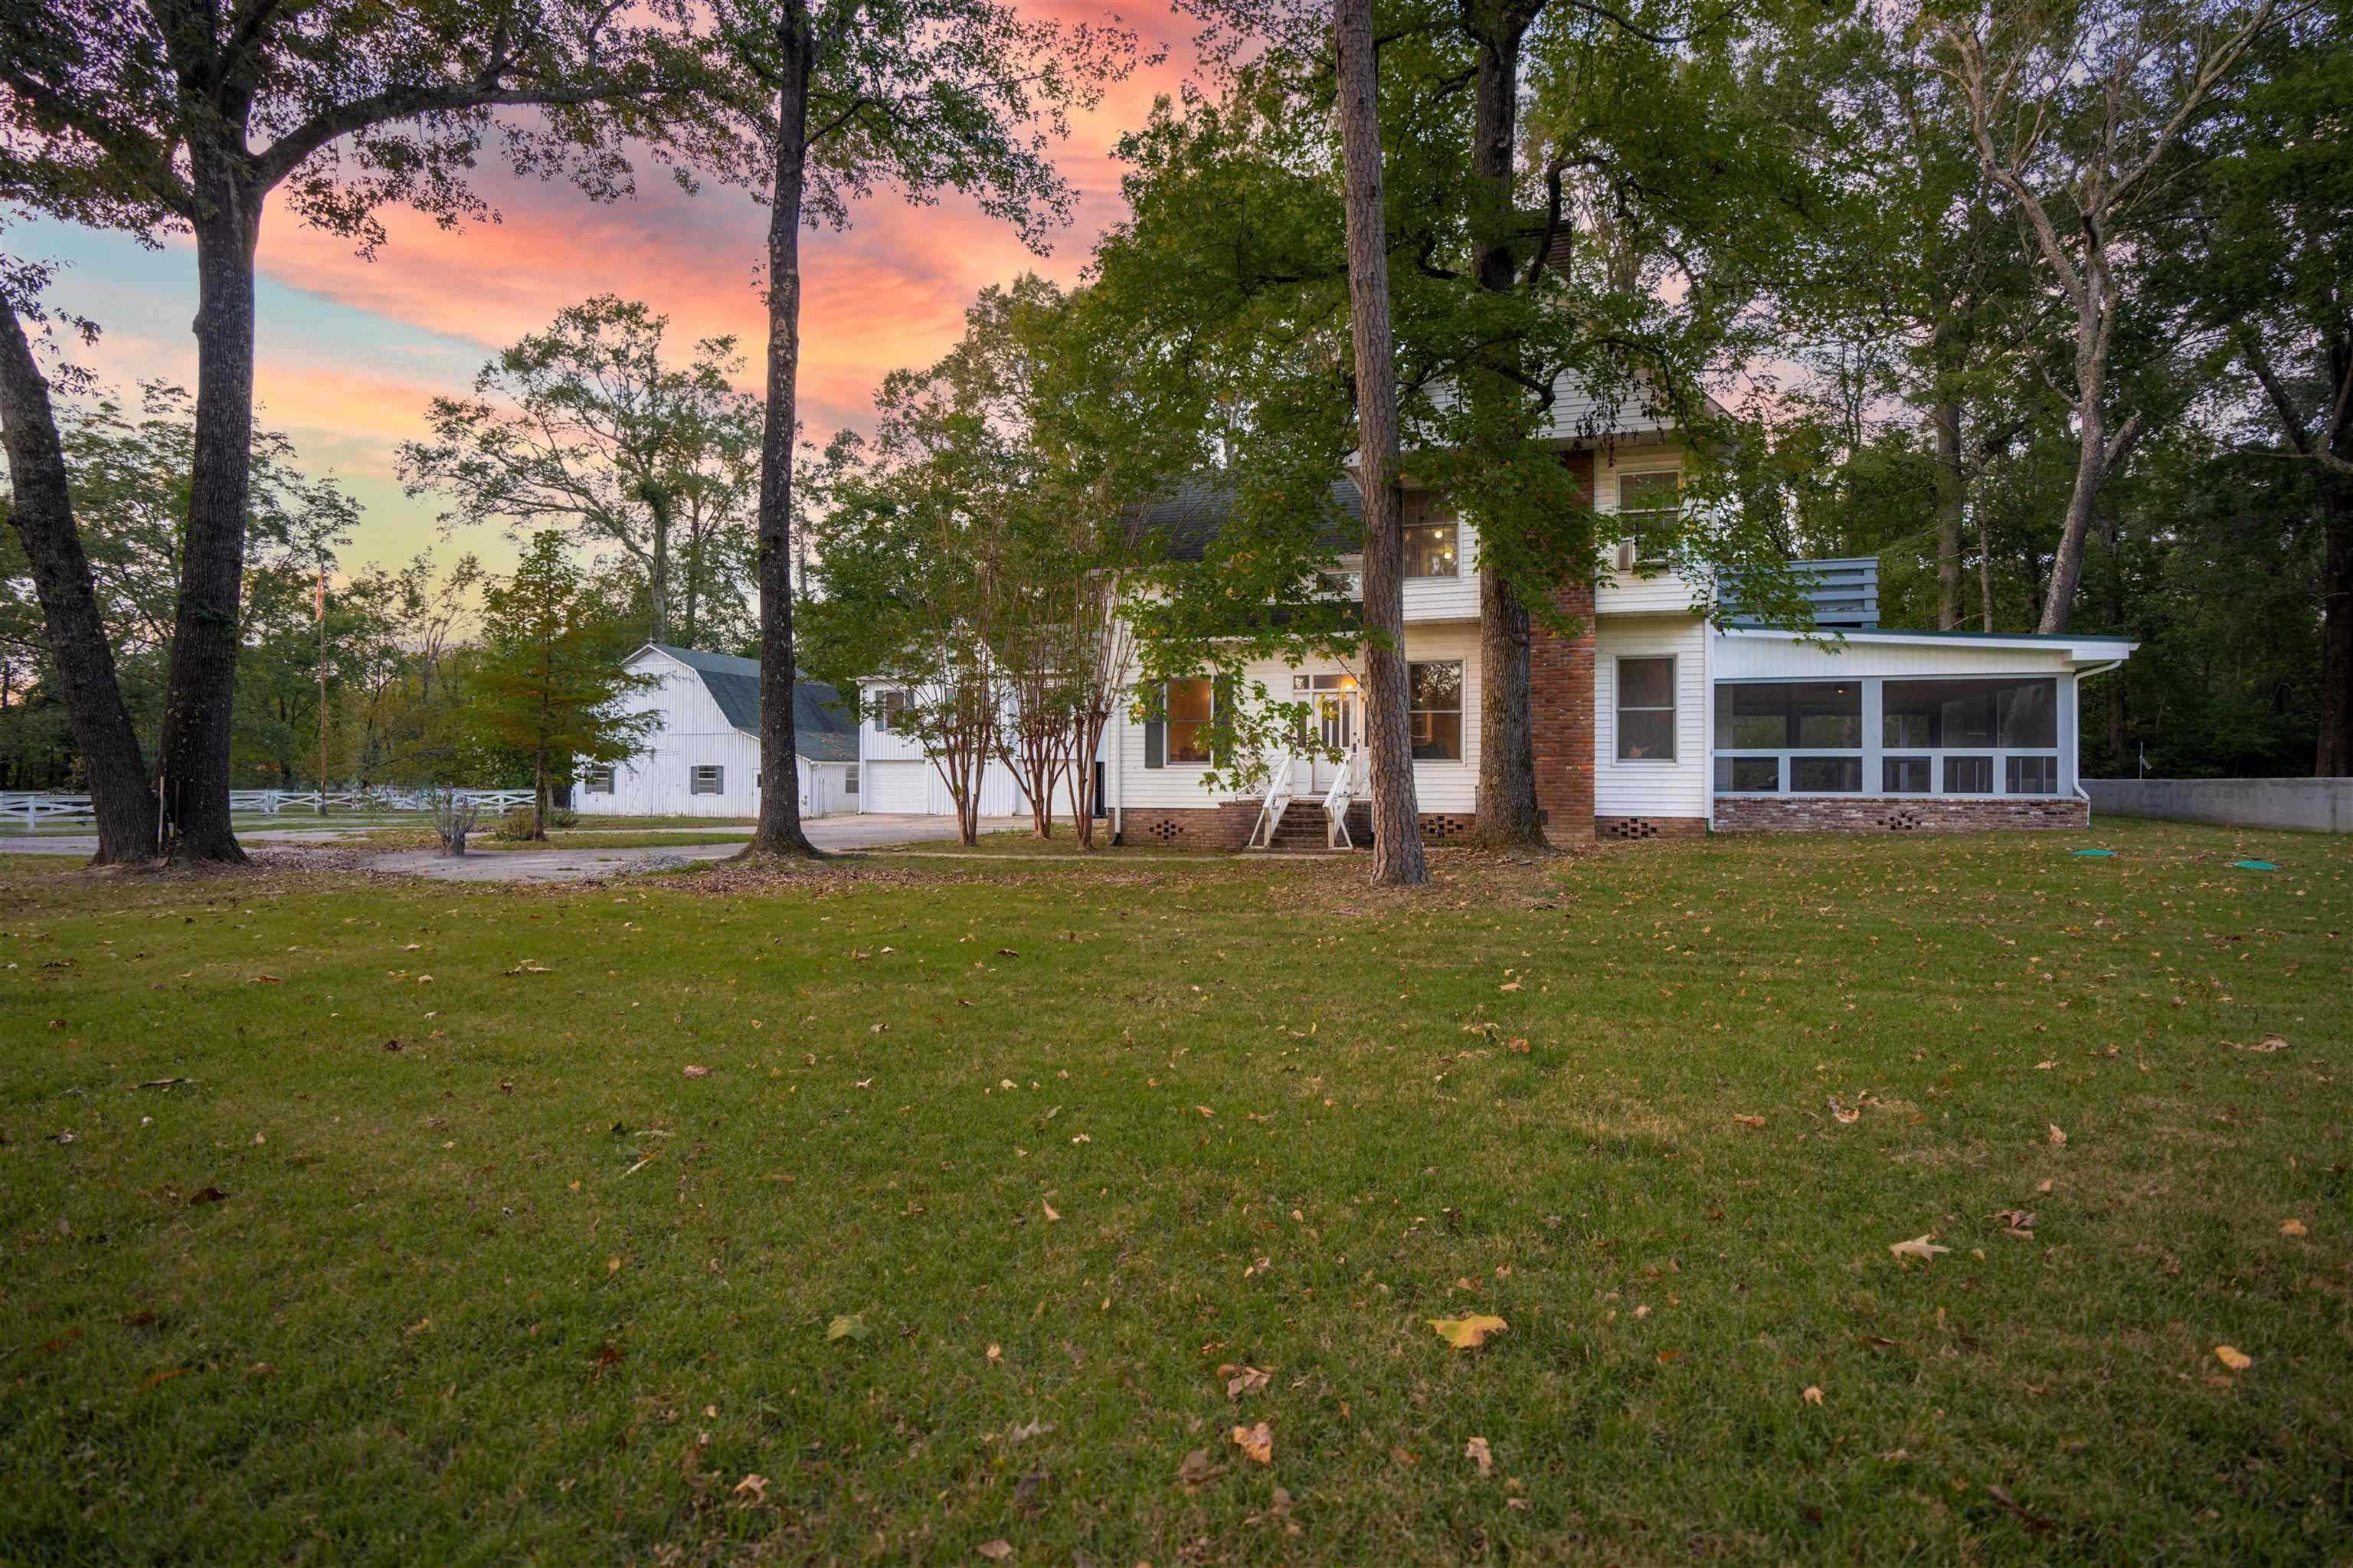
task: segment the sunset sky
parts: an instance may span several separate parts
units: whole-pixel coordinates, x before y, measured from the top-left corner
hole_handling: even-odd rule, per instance
[[[767,214],[743,192],[712,186],[689,197],[652,165],[642,165],[636,198],[598,207],[566,186],[517,182],[486,166],[479,185],[503,219],[448,234],[403,209],[383,214],[392,238],[373,261],[274,211],[265,222],[259,257],[258,400],[262,423],[289,432],[310,471],[334,473],[368,510],[343,567],[397,562],[428,546],[443,560],[468,547],[503,564],[513,553],[494,531],[476,530],[442,542],[432,498],[406,498],[394,472],[396,443],[419,433],[427,398],[463,389],[490,353],[547,323],[561,308],[604,291],[643,300],[672,319],[669,342],[682,355],[702,335],[737,334],[754,375],[765,343],[765,310],[754,290]],[[1099,231],[1121,215],[1114,140],[1145,120],[1155,93],[1174,91],[1192,65],[1187,21],[1139,8],[1127,13],[1147,49],[1166,47],[1169,58],[1120,86],[1057,148],[1057,164],[1082,195],[1075,219],[1042,259],[951,192],[932,207],[913,207],[887,190],[853,210],[850,228],[805,235],[801,419],[814,440],[867,420],[872,389],[887,371],[932,360],[960,333],[963,311],[980,289],[1031,267],[1066,284],[1078,279]],[[53,302],[100,322],[104,335],[84,360],[127,394],[141,378],[162,377],[193,388],[195,282],[191,248],[179,238],[148,251],[128,238],[45,220],[12,224],[5,241],[16,254],[66,262]],[[1075,18],[1108,16],[1097,8],[1045,0],[1035,8]]]

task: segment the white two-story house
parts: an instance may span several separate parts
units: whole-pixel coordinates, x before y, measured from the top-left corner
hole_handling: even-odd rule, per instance
[[[1776,829],[1878,831],[2082,826],[2089,812],[2076,771],[2079,682],[2117,666],[2134,645],[2113,637],[1900,631],[1877,627],[1875,561],[1815,562],[1817,634],[1712,623],[1689,581],[1638,564],[1640,533],[1678,509],[1685,450],[1665,421],[1644,415],[1596,440],[1590,409],[1564,397],[1556,429],[1563,459],[1620,526],[1590,588],[1566,590],[1560,604],[1581,622],[1573,638],[1538,631],[1531,662],[1538,799],[1555,842]],[[1222,794],[1208,787],[1207,725],[1217,695],[1208,679],[1170,683],[1158,718],[1117,717],[1105,743],[1104,805],[1122,841],[1240,848],[1271,837],[1280,816],[1355,806],[1353,842],[1365,842],[1358,665],[1336,661],[1252,665],[1245,674],[1275,696],[1311,703],[1322,740],[1349,761],[1293,758],[1266,793]],[[1464,835],[1477,822],[1481,690],[1477,530],[1430,493],[1409,491],[1403,599],[1416,794],[1425,836],[1439,842]],[[1198,556],[1232,500],[1197,484],[1157,503],[1147,517],[1175,555]],[[1356,486],[1341,477],[1335,499],[1355,512]]]

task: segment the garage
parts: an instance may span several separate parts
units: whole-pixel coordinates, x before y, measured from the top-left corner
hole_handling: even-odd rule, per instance
[[[931,780],[935,771],[928,761],[871,761],[866,764],[861,807],[867,812],[920,814],[927,812]]]

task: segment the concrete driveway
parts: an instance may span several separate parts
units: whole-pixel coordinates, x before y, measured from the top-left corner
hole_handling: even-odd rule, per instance
[[[529,851],[485,851],[454,861],[429,850],[390,852],[364,861],[364,869],[449,881],[543,883],[627,874],[655,855],[687,861],[723,859],[740,852],[741,843],[728,843],[600,849],[590,845]],[[906,843],[955,842],[956,826],[952,817],[875,813],[836,816],[809,821],[803,825],[809,839],[821,851],[846,852]],[[0,838],[0,853],[87,857],[97,851],[94,834]],[[333,843],[341,835],[330,832],[262,830],[239,834],[247,843]],[[982,832],[1028,829],[1028,818],[983,818]],[[720,831],[714,829],[618,830],[641,832]],[[593,834],[594,827],[566,832]]]
[[[429,850],[398,852],[377,856],[364,863],[366,869],[448,881],[528,883],[548,883],[629,874],[658,855],[667,863],[723,859],[740,853],[742,843],[727,843],[604,849],[584,846],[545,850],[486,852],[454,860]],[[818,849],[838,853],[914,842],[955,842],[955,821],[950,817],[874,813],[829,817],[805,821],[804,831]],[[1028,818],[983,818],[979,831],[986,832],[1028,828]]]

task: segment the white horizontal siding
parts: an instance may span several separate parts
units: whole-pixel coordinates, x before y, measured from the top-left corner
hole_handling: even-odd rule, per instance
[[[657,714],[660,722],[647,738],[645,751],[615,767],[615,791],[607,796],[575,787],[576,808],[587,815],[671,815],[704,818],[751,817],[758,812],[759,743],[730,725],[698,673],[658,650],[644,649],[628,662],[629,671],[658,676],[659,685],[625,694],[620,705],[626,712]],[[723,768],[723,794],[690,795],[690,768],[702,764]]]
[[[1895,644],[1851,639],[1842,644],[1746,635],[1736,631],[1715,633],[1712,650],[1715,679],[1834,679],[1882,675],[1903,676],[2043,674],[2068,673],[2073,667],[2065,645],[2011,647],[1990,646],[1960,640],[1931,640]]]
[[[1463,663],[1463,758],[1460,761],[1418,761],[1414,765],[1418,806],[1423,811],[1467,813],[1475,809],[1481,692],[1478,627],[1458,624],[1407,628],[1406,651],[1409,661],[1459,660]],[[1107,795],[1123,808],[1205,808],[1244,796],[1231,790],[1210,791],[1202,781],[1208,769],[1199,764],[1145,768],[1145,725],[1123,721],[1107,729],[1104,749],[1120,776],[1106,781]],[[1262,661],[1245,666],[1245,682],[1262,683],[1271,701],[1293,701],[1293,676],[1340,673],[1343,665],[1314,660],[1294,668],[1279,661]],[[1344,667],[1361,674],[1361,665]]]
[[[1614,572],[1609,566],[1611,551],[1606,546],[1601,553],[1603,567],[1596,585],[1596,610],[1601,615],[1672,613],[1688,611],[1694,603],[1695,585],[1670,570],[1646,575]],[[1682,471],[1685,457],[1680,447],[1669,446],[1623,446],[1596,454],[1596,509],[1605,518],[1618,513],[1618,477],[1629,472]],[[1615,540],[1605,522],[1598,530],[1600,540],[1614,547]]]
[[[1597,816],[1703,817],[1707,814],[1709,647],[1704,623],[1694,615],[1599,619],[1596,627],[1595,809]],[[1674,657],[1676,758],[1672,761],[1620,761],[1617,756],[1617,662],[1620,657]]]

